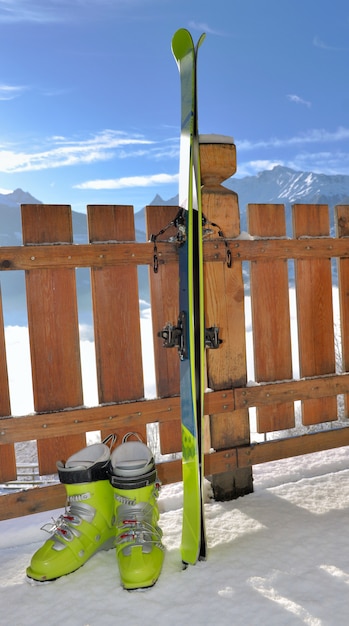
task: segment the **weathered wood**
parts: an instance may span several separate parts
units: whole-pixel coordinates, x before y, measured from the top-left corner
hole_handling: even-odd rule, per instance
[[[66,433],[70,435],[98,430],[113,431],[117,428],[138,429],[142,424],[153,423],[180,422],[178,397],[158,399],[107,405],[88,408],[83,407],[56,412],[0,419],[0,452],[5,444],[23,441],[47,439],[53,437],[59,437]],[[219,414],[226,417],[226,425],[228,434],[233,423],[235,432],[239,429],[239,409],[265,406],[292,401],[333,396],[347,392],[349,385],[349,373],[315,377],[307,379],[268,383],[245,387],[205,393],[205,414]]]
[[[91,283],[99,404],[129,400],[133,401],[143,398],[144,394],[141,342],[137,266],[110,266],[101,268],[91,267]],[[102,241],[135,240],[134,215],[132,206],[100,205],[89,205],[87,209],[89,240],[93,245]],[[125,432],[125,427],[115,432],[120,442]],[[139,434],[146,440],[146,425],[140,428]],[[103,430],[102,439],[111,433]]]
[[[329,396],[334,396],[345,393],[349,387],[349,374],[334,374],[310,377],[306,379],[286,381],[278,381],[234,389],[234,402],[236,409],[244,407],[269,407],[275,404],[299,400],[304,401],[310,399],[325,398]]]
[[[178,264],[178,257],[175,262],[170,262],[160,265],[156,273],[152,264],[149,268],[149,277],[151,301],[155,373],[157,395],[161,397],[172,396],[179,393],[179,357],[178,352],[175,348],[167,349],[163,347],[163,340],[157,335],[167,323],[177,324],[179,313]],[[178,212],[178,207],[161,206],[157,207],[146,207],[146,220],[147,238],[150,239],[152,234],[155,235],[167,226],[175,217]],[[168,454],[181,451],[182,446],[180,418],[172,422],[161,424],[159,429],[160,439],[160,446],[162,454]],[[171,226],[159,239],[168,239],[177,235],[177,229]]]
[[[226,180],[236,173],[236,147],[232,138],[216,135],[200,135],[200,165],[201,181],[202,185],[208,188],[218,187]]]
[[[111,404],[88,408],[68,409],[62,411],[17,417],[13,419],[0,419],[0,445],[20,441],[28,441],[34,439],[45,439],[53,437],[59,437],[65,433],[70,435],[98,430],[114,430],[118,428],[125,428],[131,430],[147,423],[180,421],[179,404],[179,397],[170,397],[168,398]],[[205,412],[210,413],[230,412],[234,410],[234,399],[232,389],[205,394]]]
[[[0,286],[0,416],[6,416],[11,414],[10,397],[9,390],[6,354],[5,339],[1,289],[1,284]],[[1,447],[0,456],[0,482],[16,480],[17,476],[15,452],[14,446],[12,444],[8,444]]]
[[[255,380],[259,382],[267,382],[292,378],[292,362],[288,275],[287,260],[271,260],[253,261],[250,268],[251,294]],[[286,237],[286,222],[284,205],[256,204],[248,204],[248,231],[252,236],[269,237]],[[256,414],[257,422],[257,432],[263,433],[273,431],[292,428],[295,422],[293,401],[285,403],[275,403],[271,406],[257,408]]]
[[[83,401],[75,273],[74,269],[56,268],[54,269],[34,269],[26,271],[26,284],[29,334],[31,355],[34,402],[35,411],[47,411],[82,405]],[[71,209],[67,206],[22,205],[22,217],[23,243],[27,245],[49,242],[72,242],[72,228]],[[57,460],[64,459],[85,445],[86,440],[84,435],[80,434],[38,442],[38,460],[41,474],[55,473]]]
[[[272,441],[259,444],[255,444],[244,448],[237,449],[237,460],[238,466],[244,467],[247,465],[253,465],[311,453],[349,445],[349,428],[345,427],[326,431],[283,439],[277,439]]]
[[[23,270],[43,268],[48,269],[59,267],[69,268],[84,267],[102,267],[120,265],[150,265],[153,261],[153,243],[117,242],[107,240],[107,242],[91,244],[69,244],[60,242],[56,244],[46,244],[45,248],[32,244],[30,248],[20,246],[0,247],[0,271]],[[158,244],[158,250],[159,264],[177,261],[177,244],[168,242]]]
[[[58,267],[66,268],[89,267],[104,267],[110,265],[153,265],[153,243],[127,242],[118,243],[112,242],[91,245],[87,244],[58,244],[41,246],[33,245],[29,247],[5,246],[0,247],[0,271],[26,270],[44,268],[52,269]],[[349,259],[349,243],[347,239],[337,239],[329,237],[320,238],[314,237],[296,240],[290,239],[271,239],[265,238],[252,240],[248,239],[228,238],[232,259],[240,261],[248,261],[268,259],[292,259],[341,257]],[[204,242],[204,260],[212,262],[225,262],[226,249],[222,239],[211,239]],[[159,264],[176,262],[178,258],[178,244],[169,242],[158,242],[158,256]]]
[[[339,300],[340,310],[340,321],[341,329],[340,336],[342,356],[342,365],[343,371],[349,371],[349,259],[341,258],[337,259],[338,275]],[[335,212],[335,217],[337,236],[341,238],[349,237],[349,206],[337,205]],[[346,418],[349,414],[349,400],[348,389],[344,396],[344,412]]]
[[[323,259],[313,258],[295,261],[295,268],[299,351],[300,371],[300,377],[335,373],[334,330],[333,321],[331,259]],[[293,205],[293,224],[295,237],[328,236],[330,227],[328,209],[327,205]],[[305,425],[313,424],[337,419],[337,403],[336,398],[331,397],[320,400],[302,400],[302,418]]]
[[[298,239],[274,239],[264,238],[251,240],[249,239],[231,240],[230,247],[233,259],[250,261],[268,259],[301,259],[320,258],[327,259],[331,257],[338,257],[349,258],[349,241],[337,239],[328,236],[324,237],[306,237]],[[217,260],[221,259],[224,252],[223,248],[223,244],[217,246]],[[212,252],[208,241],[205,248],[206,254],[209,258],[206,260],[211,260]]]
[[[225,257],[223,263],[205,262],[204,267],[205,326],[218,326],[222,345],[217,349],[206,349],[208,387],[215,390],[232,388],[247,384],[244,302],[244,288],[242,274],[242,264],[236,260],[229,268]],[[202,166],[202,209],[210,227],[210,223],[217,224],[224,237],[237,237],[240,233],[240,220],[237,194],[219,184],[224,180],[223,176],[235,174],[236,166],[236,153],[234,144],[217,143],[200,145],[200,155],[203,161]],[[234,413],[210,414],[210,445],[217,451],[237,445],[248,444],[250,435],[248,410],[240,409]],[[229,499],[252,491],[252,473],[247,469],[239,478],[234,471],[217,475],[212,478],[212,486],[215,498],[219,500]]]

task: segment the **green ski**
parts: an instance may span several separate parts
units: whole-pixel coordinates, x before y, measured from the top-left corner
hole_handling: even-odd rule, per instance
[[[183,564],[195,564],[198,560],[206,558],[206,543],[202,492],[203,486],[203,448],[202,444],[204,387],[205,375],[205,334],[204,311],[202,222],[201,189],[200,175],[196,72],[197,52],[205,36],[201,35],[196,46],[189,32],[183,28],[174,33],[172,41],[172,50],[179,69],[181,86],[181,129],[180,152],[179,204],[182,209],[179,219],[181,236],[179,250],[179,298],[180,312],[178,324],[181,335],[179,350],[180,356],[180,377],[182,440],[183,506],[183,518],[181,552]]]

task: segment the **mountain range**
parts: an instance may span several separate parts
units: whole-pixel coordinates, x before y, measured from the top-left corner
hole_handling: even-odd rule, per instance
[[[331,209],[337,204],[349,204],[349,175],[329,175],[297,171],[281,166],[276,166],[271,170],[262,171],[258,175],[241,178],[232,177],[223,184],[238,193],[241,218],[241,230],[246,230],[246,207],[248,203],[283,203],[286,207],[288,235],[291,222],[291,205],[295,203],[316,204],[328,204]],[[20,205],[24,203],[33,204],[43,203],[22,189],[17,189],[10,194],[0,194],[0,246],[22,245]],[[4,309],[5,324],[25,324],[25,293],[23,272],[2,272],[0,276]],[[88,269],[81,268],[77,269],[77,280],[79,307],[81,314],[81,321],[89,322],[91,318],[90,310],[91,306]],[[74,243],[84,243],[88,242],[86,215],[72,210]],[[140,298],[149,302],[148,274],[147,267],[139,267]],[[138,241],[145,241],[145,231],[144,208],[135,214],[136,237]],[[178,205],[178,196],[165,200],[157,194],[148,205]],[[331,224],[333,229],[333,216]]]

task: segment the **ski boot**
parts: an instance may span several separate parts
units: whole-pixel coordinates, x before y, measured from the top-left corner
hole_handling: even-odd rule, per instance
[[[164,548],[161,542],[162,532],[157,524],[159,517],[157,502],[159,487],[153,456],[148,447],[140,441],[127,441],[129,434],[124,437],[123,443],[112,452],[109,468],[110,474],[110,481],[114,489],[115,507],[116,542],[116,553],[122,585],[127,590],[143,589],[154,585],[160,574],[164,557]]]
[[[74,454],[64,463],[58,461],[57,466],[60,482],[65,485],[67,496],[67,505],[65,513],[51,523],[45,525],[41,528],[52,535],[33,556],[30,565],[26,571],[28,578],[40,582],[51,581],[76,570],[98,551],[113,548],[115,541],[114,510],[113,491],[107,473],[107,467],[110,457],[110,449],[104,442],[91,445]]]

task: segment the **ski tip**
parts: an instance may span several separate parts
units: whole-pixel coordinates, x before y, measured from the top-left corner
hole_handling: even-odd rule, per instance
[[[184,28],[180,28],[174,33],[172,40],[172,51],[175,58],[177,62],[181,61],[186,55],[197,50],[204,40],[206,35],[205,32],[201,35],[195,47],[193,40],[191,33],[188,30]]]
[[[174,33],[172,40],[172,51],[175,58],[177,62],[184,58],[189,52],[194,50],[194,45],[192,37],[189,31],[184,28],[180,28]]]
[[[196,52],[201,45],[205,39],[206,37],[206,33],[202,33],[196,45]]]

